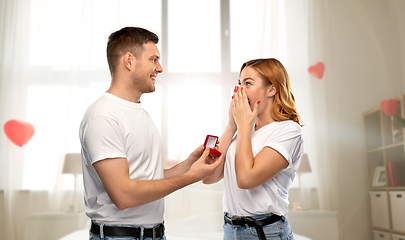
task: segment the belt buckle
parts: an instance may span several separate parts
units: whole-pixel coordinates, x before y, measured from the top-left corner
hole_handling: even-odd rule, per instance
[[[156,238],[156,232],[160,225],[155,225],[157,226],[153,226],[152,229],[152,239],[155,240]]]
[[[231,224],[234,226],[239,227],[243,226],[241,224],[241,217],[237,216],[232,216],[230,220],[231,220]]]

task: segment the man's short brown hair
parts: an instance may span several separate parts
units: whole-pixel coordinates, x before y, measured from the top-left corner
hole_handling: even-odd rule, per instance
[[[117,67],[119,59],[123,55],[128,52],[132,53],[136,58],[140,57],[143,51],[143,44],[151,41],[157,44],[159,40],[158,36],[154,33],[142,28],[136,27],[125,27],[111,34],[108,39],[107,50],[107,59],[109,66],[110,72],[112,76]]]

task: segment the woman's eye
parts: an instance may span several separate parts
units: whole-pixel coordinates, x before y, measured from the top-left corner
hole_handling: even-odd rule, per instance
[[[246,82],[246,86],[252,85],[250,83],[250,82]]]

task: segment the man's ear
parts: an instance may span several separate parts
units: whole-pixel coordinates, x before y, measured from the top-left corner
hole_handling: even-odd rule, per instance
[[[273,97],[277,92],[277,91],[274,85],[272,85],[274,84],[270,85],[268,92],[268,97]]]
[[[134,63],[135,57],[129,52],[127,52],[124,56],[124,63],[125,67],[129,70],[131,70]]]

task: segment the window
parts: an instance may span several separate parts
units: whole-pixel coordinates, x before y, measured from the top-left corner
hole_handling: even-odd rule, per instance
[[[54,183],[65,153],[81,151],[78,133],[80,122],[87,107],[108,89],[110,80],[105,53],[107,39],[110,33],[125,26],[138,26],[146,28],[158,34],[160,40],[158,47],[161,53],[164,72],[157,78],[156,92],[142,95],[141,101],[144,107],[150,114],[161,134],[164,142],[164,154],[170,159],[186,159],[190,153],[203,143],[207,134],[220,136],[227,123],[229,105],[233,88],[237,83],[239,69],[242,63],[253,58],[278,55],[282,55],[282,51],[275,52],[263,39],[263,29],[276,22],[266,18],[264,11],[274,5],[265,1],[240,0],[227,2],[230,7],[230,28],[223,22],[220,0],[191,1],[183,0],[167,0],[167,6],[160,0],[81,1],[77,0],[63,2],[52,0],[33,0],[31,5],[29,29],[28,64],[29,83],[27,87],[27,119],[34,125],[36,132],[32,140],[25,147],[25,158],[23,188],[37,190],[54,189]],[[220,50],[225,38],[230,42],[230,53]],[[64,176],[65,188],[73,188],[71,176]],[[231,69],[223,69],[221,60],[231,63]],[[280,34],[277,47],[282,41],[282,34]],[[283,25],[276,25],[282,31]]]
[[[230,28],[231,38],[230,42],[231,54],[231,71],[238,72],[244,62],[251,59],[275,57],[285,64],[284,24],[283,19],[284,5],[283,1],[242,0],[238,0],[236,1],[230,1]],[[278,14],[268,14],[276,11],[271,9],[277,9],[277,13]],[[271,34],[277,34],[277,37],[272,37]],[[268,31],[269,27],[273,31]]]
[[[76,0],[66,1],[44,0],[32,0],[30,6],[31,7],[29,29],[30,29],[29,64],[36,66],[51,66],[55,70],[85,71],[89,70],[94,71],[100,68],[108,68],[105,54],[107,39],[110,33],[126,26],[137,26],[146,28],[161,36],[161,0],[151,0],[147,1],[139,0],[101,1],[88,1]]]
[[[221,72],[221,67],[220,14],[220,4],[219,0],[192,1],[184,0],[168,0],[168,65],[167,67],[169,72]]]
[[[190,153],[196,149],[200,145],[204,143],[206,135],[218,135],[222,134],[221,129],[221,124],[224,111],[219,103],[222,99],[220,86],[214,86],[205,84],[201,83],[190,83],[182,85],[168,87],[168,93],[169,105],[167,110],[169,114],[167,124],[169,126],[168,131],[168,157],[174,159],[178,154],[182,160],[186,159]]]
[[[138,26],[146,28],[161,36],[161,0],[143,1],[139,0],[101,1],[87,1],[75,0],[62,2],[53,0],[31,0],[30,5],[29,20],[26,24],[29,33],[27,66],[24,73],[27,78],[26,93],[27,120],[35,126],[35,134],[28,144],[24,146],[24,178],[21,184],[21,189],[42,190],[53,190],[58,174],[61,170],[65,152],[80,152],[80,143],[78,135],[80,122],[87,107],[108,89],[110,82],[110,76],[106,56],[106,45],[109,34],[125,26]],[[159,130],[161,125],[160,116],[160,95],[158,90],[151,99],[146,95],[142,98],[145,107],[155,120]],[[63,176],[63,185],[65,189],[73,189],[73,176]]]

